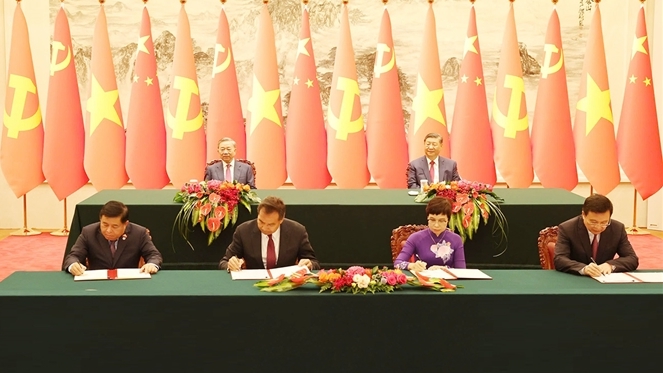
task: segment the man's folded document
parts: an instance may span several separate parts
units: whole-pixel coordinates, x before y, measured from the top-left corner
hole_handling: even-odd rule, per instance
[[[602,283],[663,283],[663,272],[619,272],[613,273],[596,277],[592,277],[596,280]]]
[[[75,281],[105,280],[111,280],[142,279],[151,279],[151,274],[144,272],[140,272],[140,268],[123,268],[119,269],[90,270],[87,270],[81,275],[73,277]]]
[[[231,276],[233,280],[260,280],[271,279],[279,277],[280,275],[289,276],[297,272],[304,270],[306,274],[310,272],[307,267],[298,266],[297,264],[292,266],[282,267],[278,268],[266,269],[247,269],[239,271],[231,271]]]

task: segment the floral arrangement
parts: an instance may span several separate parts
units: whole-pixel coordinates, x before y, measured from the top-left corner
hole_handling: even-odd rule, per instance
[[[208,231],[208,246],[212,243],[229,224],[236,224],[239,212],[238,206],[241,204],[251,211],[250,204],[260,202],[260,198],[250,189],[249,185],[233,182],[213,180],[199,182],[193,181],[186,183],[174,197],[174,202],[184,203],[175,219],[174,226],[188,242],[188,234],[198,224],[204,232]]]
[[[434,183],[424,187],[422,192],[415,197],[415,202],[427,202],[436,196],[446,197],[452,201],[452,214],[449,223],[450,228],[458,232],[464,243],[468,238],[471,240],[473,235],[477,230],[482,219],[486,225],[491,214],[495,214],[495,230],[499,230],[503,239],[506,239],[507,221],[499,206],[504,200],[493,192],[493,185],[462,180],[457,181],[438,183]]]
[[[403,285],[429,288],[436,291],[447,292],[455,291],[457,287],[442,279],[431,279],[415,273],[415,277],[408,277],[401,270],[375,267],[371,269],[358,266],[353,266],[345,269],[320,270],[317,274],[307,273],[305,269],[289,277],[283,275],[271,280],[261,280],[254,285],[262,291],[271,292],[282,292],[292,290],[307,284],[312,284],[318,287],[320,292],[361,294],[374,293],[389,293],[401,289]]]

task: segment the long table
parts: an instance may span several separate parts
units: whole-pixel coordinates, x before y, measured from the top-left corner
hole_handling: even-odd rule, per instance
[[[426,224],[425,204],[415,203],[405,190],[364,189],[360,190],[303,190],[280,189],[256,191],[260,197],[271,195],[282,197],[287,206],[286,216],[305,225],[315,252],[323,267],[343,267],[355,264],[368,265],[391,265],[390,238],[392,229],[405,224]],[[506,241],[502,241],[493,230],[494,217],[486,225],[482,224],[474,237],[465,244],[466,260],[470,266],[478,268],[540,268],[537,249],[538,232],[545,227],[555,225],[580,213],[583,201],[582,197],[561,189],[505,189],[494,189],[506,201],[500,206],[508,221],[509,227]],[[118,200],[127,204],[130,210],[129,220],[150,228],[155,245],[162,252],[165,269],[215,269],[227,246],[231,243],[234,230],[230,227],[222,232],[218,239],[208,246],[206,236],[198,227],[189,237],[188,244],[172,226],[181,205],[172,201],[175,190],[109,190],[100,192],[77,204],[65,253],[71,249],[83,226],[97,221],[101,206],[110,200]],[[241,206],[237,224],[257,217],[256,206],[249,212]]]
[[[16,272],[0,283],[0,370],[4,372],[52,371],[54,367],[70,372],[129,371],[208,372],[225,371],[258,372],[314,371],[329,372],[381,371],[538,372],[590,371],[595,372],[656,371],[661,367],[663,346],[663,286],[659,284],[601,284],[589,278],[543,270],[485,270],[494,280],[454,281],[464,287],[453,293],[438,293],[424,289],[408,287],[387,295],[320,294],[313,284],[282,294],[260,292],[251,281],[232,281],[225,271],[162,271],[149,280],[131,280],[76,282],[65,272]]]

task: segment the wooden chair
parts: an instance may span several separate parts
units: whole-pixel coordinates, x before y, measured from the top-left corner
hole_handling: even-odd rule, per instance
[[[240,162],[247,164],[252,168],[254,179],[254,184],[256,180],[256,173],[257,175],[255,164],[252,162],[248,160],[244,159],[235,159],[235,161]],[[211,161],[207,162],[205,170],[206,173],[207,167],[208,167],[222,161],[221,159],[216,159]]]
[[[552,227],[548,227],[544,229],[539,232],[538,245],[538,249],[540,262],[542,269],[550,270],[554,270],[555,268],[554,264],[555,246],[558,236],[558,229],[557,225]]]
[[[391,240],[391,244],[392,262],[394,261],[401,251],[406,241],[410,235],[414,233],[422,230],[427,228],[427,225],[404,225],[396,228],[392,230]],[[409,261],[414,262],[413,256]]]

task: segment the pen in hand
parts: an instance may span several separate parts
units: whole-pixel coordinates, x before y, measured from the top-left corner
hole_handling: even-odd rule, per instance
[[[593,257],[590,257],[591,260],[593,264],[595,264],[598,268],[598,265],[594,259]],[[599,269],[600,273],[601,273],[600,277],[603,277],[605,274],[601,271],[600,271],[600,267]]]

